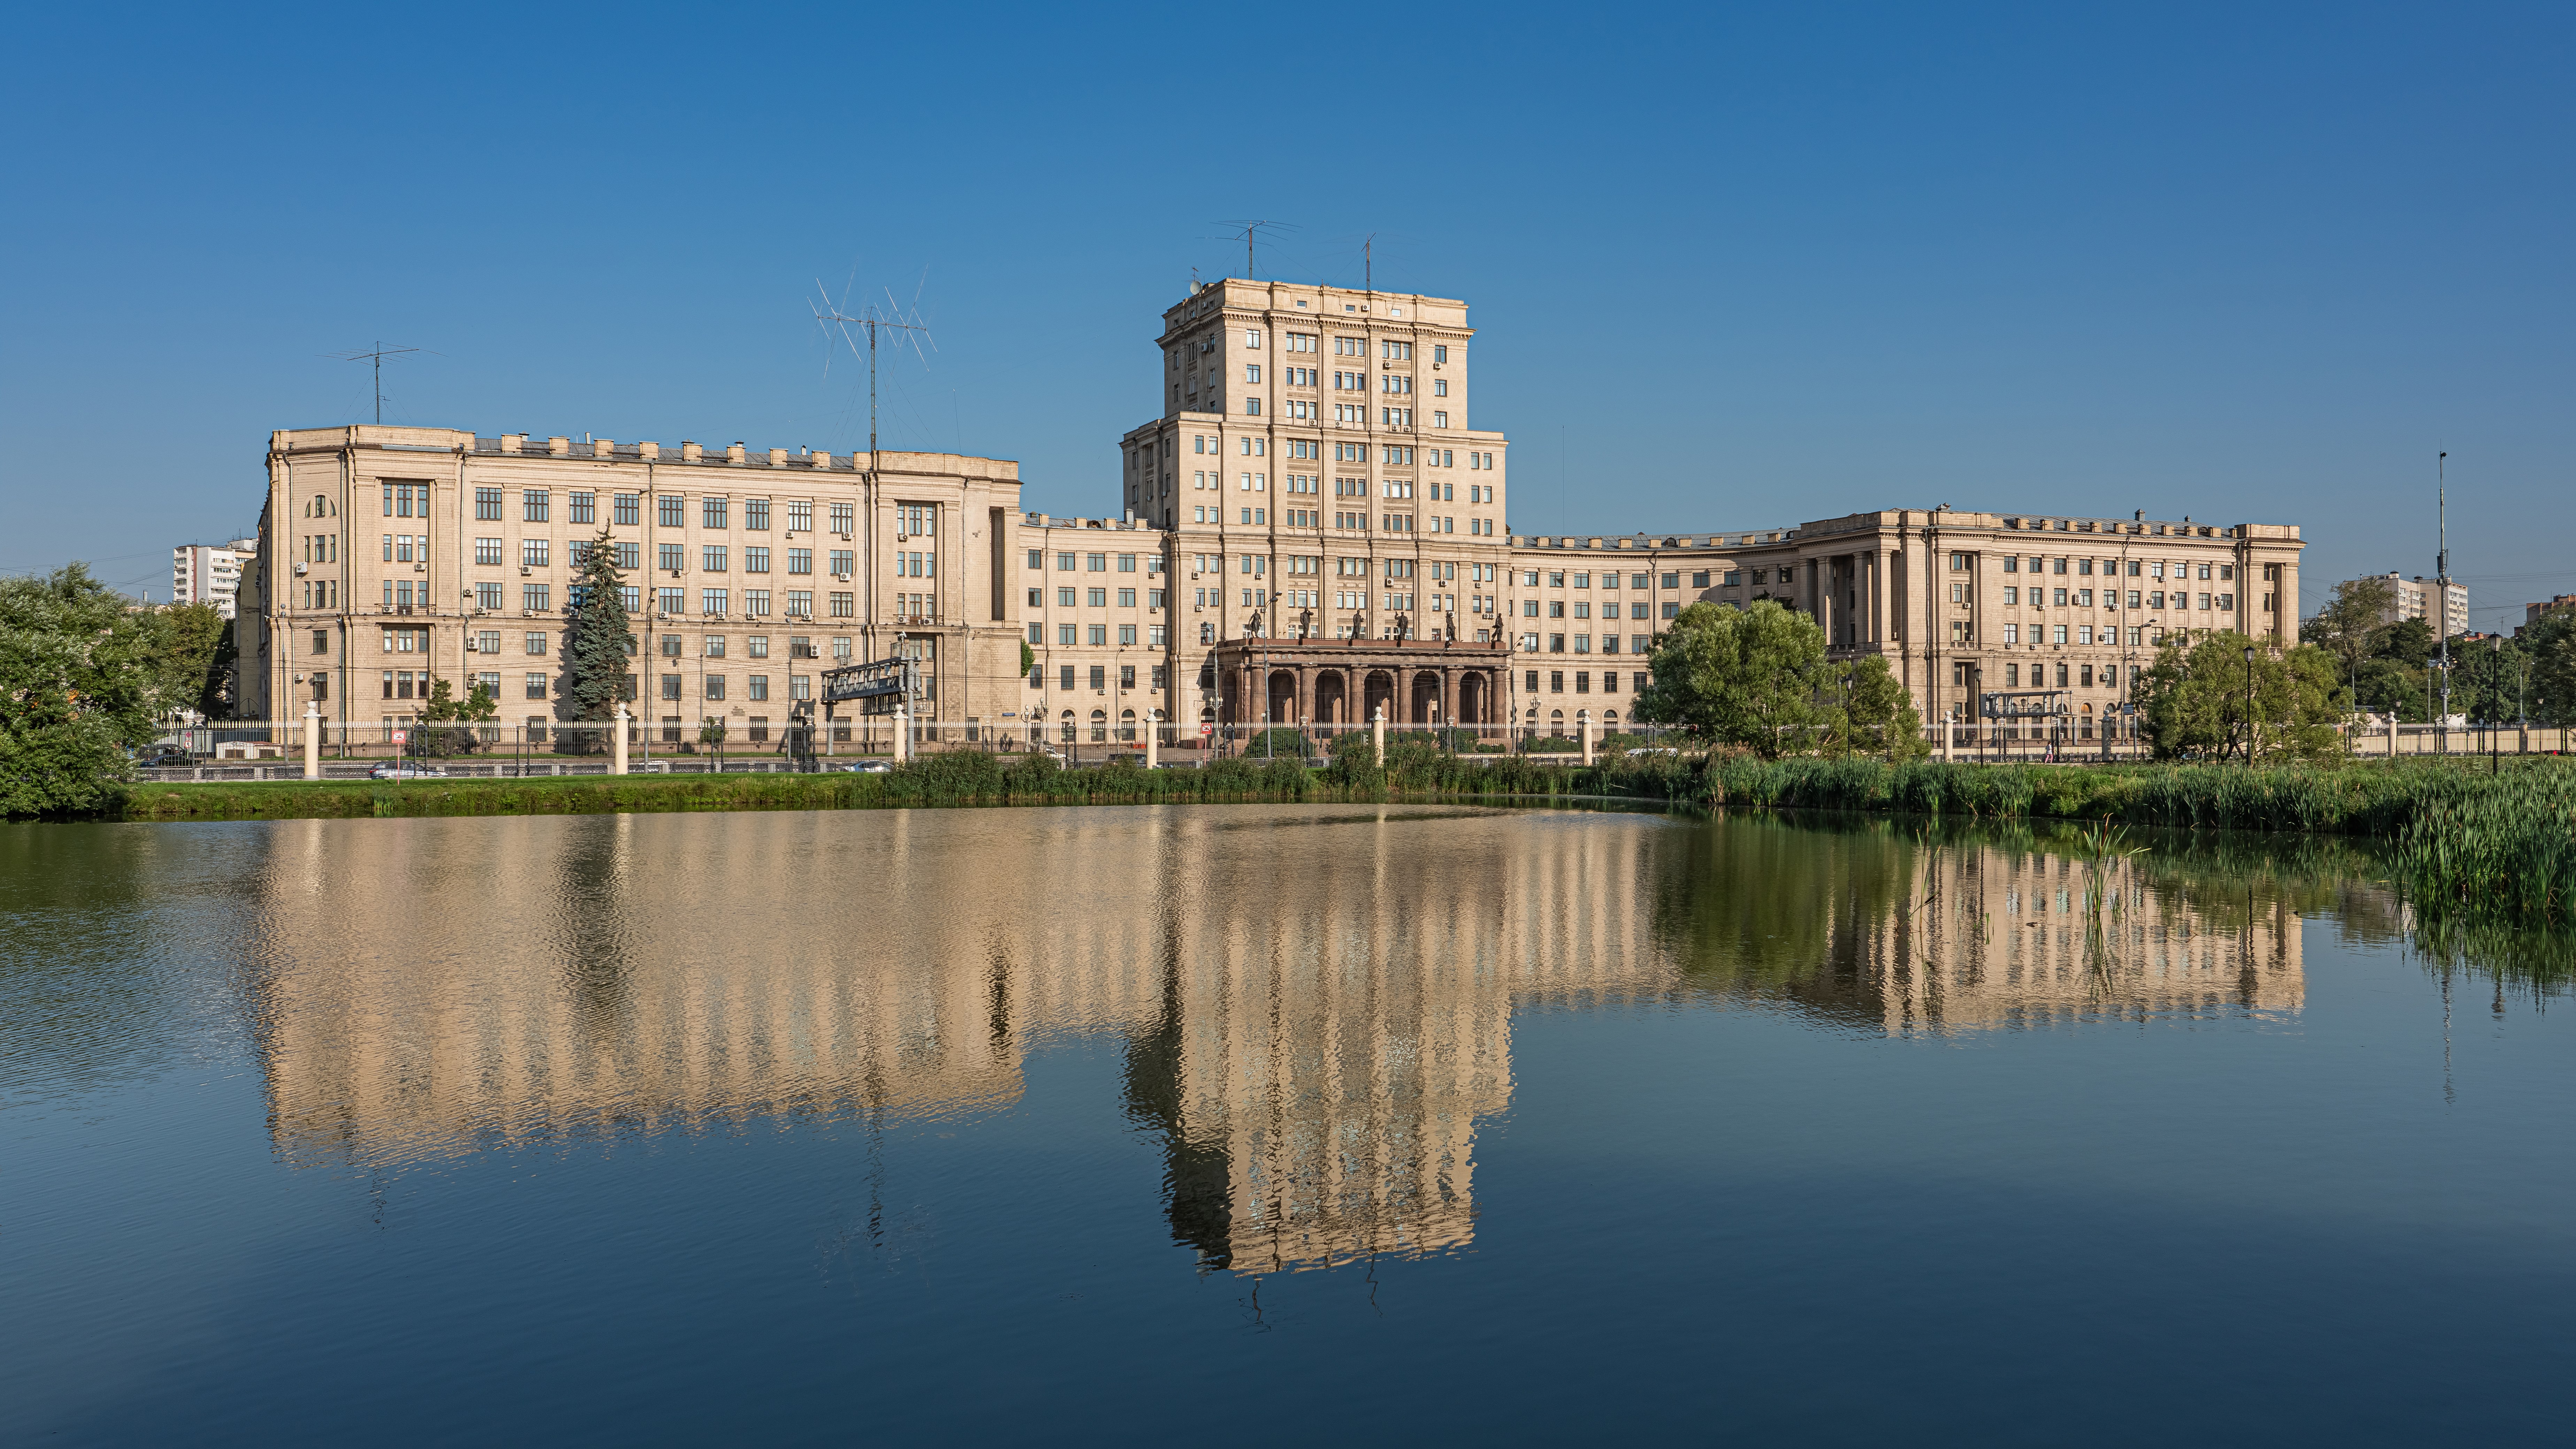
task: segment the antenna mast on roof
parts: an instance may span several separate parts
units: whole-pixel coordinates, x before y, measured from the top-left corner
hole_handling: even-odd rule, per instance
[[[919,356],[922,341],[930,338],[929,328],[919,322],[917,308],[897,309],[889,290],[886,309],[870,306],[863,314],[847,314],[817,279],[818,304],[811,307],[816,321],[829,337],[835,331],[856,357],[864,356],[869,372],[869,474],[874,474],[878,449],[878,404],[877,357],[880,331],[917,334],[911,340]],[[864,355],[850,329],[855,326],[865,331],[867,340]],[[826,376],[831,365],[827,356]]]
[[[1259,230],[1266,228],[1274,230],[1295,229],[1288,224],[1269,220],[1244,220],[1238,219],[1225,222],[1220,224],[1238,228],[1245,245],[1247,262],[1246,279],[1250,280],[1254,278],[1256,257],[1255,244]]]
[[[378,340],[372,350],[327,355],[339,360],[353,361],[368,360],[373,364],[374,421],[379,426],[382,422],[382,406],[384,399],[381,388],[381,365],[385,357],[419,352],[424,349],[409,347],[387,347]]]
[[[865,558],[875,559],[879,485],[879,464],[877,358],[880,332],[904,333],[926,365],[920,346],[929,338],[929,329],[919,321],[917,306],[921,285],[926,284],[927,267],[916,289],[914,308],[897,308],[888,289],[886,309],[881,310],[871,304],[863,314],[848,314],[844,308],[849,287],[855,276],[855,262],[840,303],[835,303],[818,278],[816,303],[811,309],[827,340],[826,378],[832,350],[827,345],[834,333],[857,356],[861,354],[851,328],[855,325],[867,334],[865,357],[869,372],[869,417],[868,460],[862,478],[865,507],[863,521]],[[879,591],[872,586],[865,591],[866,657],[873,663]]]

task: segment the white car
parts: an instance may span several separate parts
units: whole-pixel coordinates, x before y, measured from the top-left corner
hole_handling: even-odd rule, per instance
[[[444,773],[440,768],[399,762],[385,762],[374,766],[369,772],[370,778],[382,780],[444,778]]]
[[[894,768],[890,761],[879,759],[867,759],[852,763],[842,768],[851,773],[889,773]]]

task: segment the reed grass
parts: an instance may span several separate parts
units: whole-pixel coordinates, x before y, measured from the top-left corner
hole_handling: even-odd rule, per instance
[[[127,787],[104,816],[132,820],[165,820],[597,813],[629,811],[1396,800],[1520,801],[1607,797],[1699,807],[1856,811],[1984,821],[2055,820],[2142,827],[2278,832],[2370,839],[2411,909],[2431,920],[2516,927],[2576,924],[2576,762],[2554,759],[2373,762],[2257,769],[2203,765],[2073,766],[1642,756],[1592,766],[1446,753],[1420,741],[1399,741],[1380,764],[1349,756],[1319,770],[1297,760],[1222,759],[1197,769],[1147,771],[1128,764],[1068,771],[1046,756],[1001,757],[968,751],[934,754],[887,774],[536,777],[531,779],[287,784],[148,784]]]

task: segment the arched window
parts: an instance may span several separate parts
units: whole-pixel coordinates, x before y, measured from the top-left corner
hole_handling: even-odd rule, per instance
[[[1555,736],[1563,736],[1565,732],[1565,715],[1562,709],[1550,710],[1549,721],[1551,734]]]
[[[1136,726],[1136,713],[1132,708],[1121,712],[1119,737],[1122,741],[1133,742],[1137,739]]]
[[[1095,709],[1090,713],[1091,738],[1092,742],[1106,742],[1108,738],[1106,709]]]
[[[1061,719],[1061,735],[1064,743],[1071,744],[1077,740],[1077,722],[1074,712],[1068,709],[1063,712]]]
[[[1614,732],[1618,724],[1618,713],[1614,710],[1604,710],[1602,718],[1605,733]]]

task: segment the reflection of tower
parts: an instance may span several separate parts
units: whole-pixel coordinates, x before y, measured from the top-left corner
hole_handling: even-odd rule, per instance
[[[1222,1147],[1192,1141],[1183,1118],[1183,1007],[1176,942],[1167,942],[1160,966],[1163,983],[1160,1011],[1152,1023],[1130,1036],[1125,1079],[1126,1108],[1132,1119],[1161,1133],[1164,1146],[1167,1214],[1175,1240],[1193,1248],[1206,1268],[1230,1267],[1232,1213],[1227,1156]]]

